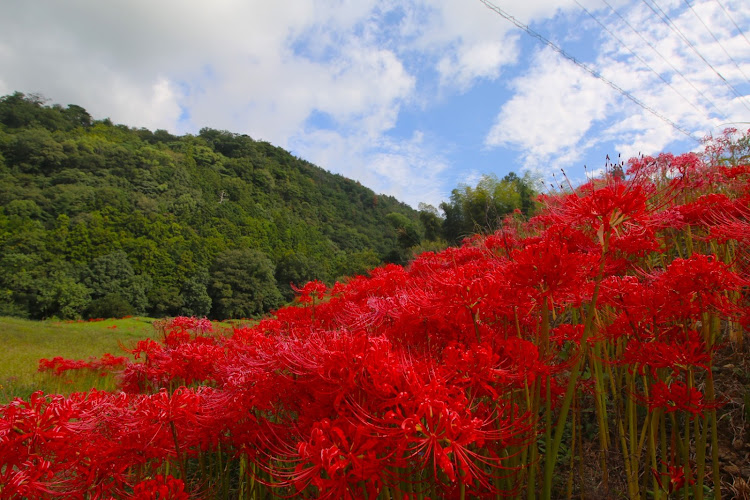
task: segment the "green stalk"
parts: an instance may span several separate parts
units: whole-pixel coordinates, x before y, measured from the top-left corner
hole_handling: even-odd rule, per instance
[[[538,444],[536,436],[531,443],[529,462],[527,486],[527,500],[534,500],[536,497],[538,452]],[[540,379],[537,377],[532,387],[533,392],[533,396],[531,409],[532,415],[538,415],[539,411],[541,392],[541,386]],[[545,450],[545,454],[549,452],[549,450]],[[544,496],[543,498],[549,498],[549,496]]]
[[[551,448],[552,442],[552,413],[551,390],[551,378],[548,374],[545,378],[545,438],[545,469],[546,472],[546,464],[549,457],[548,453]],[[545,297],[542,301],[540,337],[540,358],[547,359],[549,352],[549,336],[550,324],[547,298]]]
[[[685,419],[684,455],[683,462],[687,467],[685,474],[686,480],[684,490],[685,499],[689,500],[689,490],[691,489],[688,485],[690,484],[692,477],[692,469],[690,466],[690,450],[691,446],[690,429],[690,423],[687,413]],[[694,385],[692,368],[689,368],[687,374],[687,388],[689,392],[692,389]]]
[[[712,468],[712,479],[714,491],[714,499],[721,499],[721,484],[719,467],[717,417],[715,408],[712,408],[709,413],[709,419],[711,423],[711,446]],[[706,344],[710,354],[716,334],[719,330],[720,325],[718,317],[712,317],[710,322],[704,322],[704,329],[706,337]],[[706,385],[706,395],[708,403],[710,404],[715,402],[715,391],[713,373],[712,369],[713,365],[713,356],[710,357],[708,367]],[[705,328],[708,324],[708,329]]]
[[[656,433],[660,425],[661,409],[657,408],[653,413],[653,414],[649,428],[648,452],[652,470],[658,472],[658,465],[656,453]],[[654,495],[654,500],[660,500],[661,496],[661,491],[659,488],[658,482],[655,474],[651,474],[652,488]]]
[[[601,346],[598,341],[593,347],[593,353],[590,358],[590,362],[594,372],[596,388],[594,396],[596,417],[597,417],[601,456],[602,480],[604,493],[609,491],[607,459],[609,447],[608,416],[606,413],[606,404],[604,400],[605,389],[603,386],[604,377],[602,372],[601,365],[598,361],[600,357],[600,350]]]
[[[703,500],[703,491],[705,471],[705,465],[706,446],[708,426],[708,416],[702,416],[701,418],[695,417],[694,420],[694,433],[697,437],[696,446],[696,460],[697,464],[696,477],[696,482],[694,490],[694,497],[698,500]],[[699,425],[702,421],[703,425]]]
[[[572,499],[573,478],[575,470],[575,454],[577,450],[576,445],[578,420],[580,417],[580,412],[578,412],[578,405],[574,404],[572,420],[573,422],[571,433],[571,446],[570,469],[566,490],[566,497],[568,500]]]
[[[635,459],[635,448],[637,445],[636,416],[635,409],[636,405],[632,398],[635,391],[634,375],[626,375],[628,387],[628,396],[626,400],[626,409],[625,409],[627,428],[627,440],[623,441],[625,445],[623,449],[623,455],[625,460],[628,488],[630,498],[635,500],[639,498],[638,482],[638,468]]]
[[[546,450],[547,456],[545,462],[543,489],[543,499],[551,498],[552,480],[560,444],[564,431],[565,424],[570,406],[576,391],[576,387],[586,356],[586,345],[594,324],[593,320],[604,270],[605,258],[607,252],[610,233],[603,234],[601,260],[590,305],[588,310],[580,343],[581,353],[571,372],[555,430],[551,449]]]

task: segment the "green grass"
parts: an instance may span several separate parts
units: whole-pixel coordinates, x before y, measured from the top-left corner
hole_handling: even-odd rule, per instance
[[[154,336],[155,332],[152,325],[153,318],[145,318],[109,319],[95,322],[35,321],[0,316],[0,405],[15,397],[26,397],[35,390],[63,393],[91,388],[81,386],[89,384],[98,388],[109,389],[112,385],[111,379],[94,380],[78,380],[75,385],[66,386],[64,380],[37,372],[39,359],[60,356],[70,359],[88,359],[92,357],[98,358],[108,352],[116,356],[124,355],[120,345],[128,347],[138,340]]]

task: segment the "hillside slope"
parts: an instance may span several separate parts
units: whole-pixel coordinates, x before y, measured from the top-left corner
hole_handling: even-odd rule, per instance
[[[273,145],[231,132],[204,129],[197,135],[174,136],[162,130],[135,129],[92,118],[81,106],[46,105],[42,97],[18,93],[0,98],[0,314],[37,318],[55,316],[67,318],[149,313],[155,316],[186,314],[218,318],[249,316],[264,312],[291,297],[290,282],[301,283],[314,278],[330,282],[342,276],[360,273],[383,262],[402,262],[407,257],[394,220],[421,228],[416,211],[392,197],[379,195],[356,182],[328,172]]]

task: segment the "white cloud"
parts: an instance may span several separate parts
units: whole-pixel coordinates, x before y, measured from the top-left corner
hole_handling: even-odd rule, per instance
[[[578,68],[549,49],[542,50],[531,62],[531,69],[513,81],[514,96],[504,103],[484,143],[490,147],[513,147],[523,152],[526,167],[543,164],[554,159],[555,164],[547,167],[547,171],[579,161],[589,148],[606,141],[612,141],[617,149],[626,155],[659,153],[673,143],[687,138],[669,122],[699,138],[718,126],[723,120],[747,121],[748,111],[744,104],[688,46],[680,37],[643,5],[632,5],[619,11],[640,34],[635,33],[608,10],[597,14],[618,35],[619,41],[602,32],[602,42],[594,60],[585,63],[641,103],[644,107]],[[711,61],[714,68],[737,88],[746,87],[746,79],[692,12],[680,2],[673,2],[667,11],[674,22],[691,41],[702,55]],[[744,40],[744,47],[740,47],[740,35],[714,3],[693,1],[692,5],[726,48],[733,47],[733,58],[750,70],[750,53]],[[626,47],[638,53],[636,58]],[[665,84],[662,78],[670,82],[672,87]]]
[[[628,151],[658,152],[681,137],[675,130],[548,49],[533,48],[533,57],[523,57],[525,34],[478,1],[436,0],[316,0],[304,2],[266,2],[259,0],[181,0],[110,2],[5,0],[0,21],[0,92],[41,92],[54,102],[80,104],[95,116],[134,126],[193,132],[204,126],[244,133],[294,150],[325,168],[354,178],[372,188],[410,201],[438,202],[467,172],[453,172],[444,150],[453,138],[435,138],[429,133],[430,123],[400,123],[406,108],[414,114],[458,95],[468,96],[480,82],[497,84],[498,100],[481,102],[498,110],[495,122],[488,124],[484,143],[495,152],[505,148],[522,152],[526,167],[571,165],[605,141]],[[603,33],[587,55],[586,63],[663,115],[700,136],[729,121],[748,121],[749,110],[646,6],[626,0],[609,1],[664,56],[663,60],[637,35],[629,30],[600,0],[579,0],[693,104],[688,104],[621,45]],[[725,77],[739,88],[748,89],[742,73],[750,74],[750,49],[715,0],[693,0],[691,4],[742,67],[740,72],[681,0],[659,2]],[[494,0],[496,5],[565,46],[596,35],[600,27],[586,17],[574,0]],[[737,22],[749,32],[750,13],[745,0],[722,0]],[[308,120],[318,112],[334,121],[334,130],[312,129]],[[717,112],[691,85],[698,87],[721,112]],[[673,66],[689,78],[692,85],[676,74]],[[523,73],[510,80],[511,71]]]
[[[556,169],[578,159],[584,151],[579,147],[583,138],[597,120],[603,119],[606,115],[608,105],[613,101],[614,96],[611,89],[576,66],[560,57],[550,49],[544,49],[535,55],[531,71],[515,80],[513,84],[515,92],[514,97],[504,104],[485,140],[485,144],[490,147],[505,146],[523,150],[526,157],[525,166],[536,166],[547,163],[554,155],[558,158],[558,164],[548,167]]]
[[[504,65],[515,62],[518,55],[518,49],[516,45],[516,37],[506,37],[505,41],[485,41],[472,44],[462,44],[452,53],[440,59],[437,68],[443,84],[456,86],[459,90],[464,91],[468,90],[476,80],[481,79],[495,80],[500,76],[500,68]]]

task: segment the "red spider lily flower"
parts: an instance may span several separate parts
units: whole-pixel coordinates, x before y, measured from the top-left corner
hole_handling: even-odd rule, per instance
[[[87,369],[93,368],[92,367],[91,363],[81,360],[75,360],[65,359],[61,357],[55,357],[51,360],[43,358],[39,360],[39,365],[38,372],[54,371],[55,375],[61,375],[67,371]]]
[[[650,274],[652,282],[654,298],[659,297],[663,302],[662,314],[668,317],[677,318],[691,318],[700,319],[700,315],[711,310],[721,312],[727,315],[731,315],[733,307],[726,296],[726,291],[738,290],[745,282],[724,264],[711,255],[695,254],[687,259],[675,259],[663,272]]]
[[[649,185],[644,183],[613,181],[601,186],[592,181],[578,188],[576,192],[554,199],[550,199],[550,213],[554,221],[568,227],[584,228],[589,227],[598,235],[600,245],[604,244],[604,235],[609,235],[613,232],[621,231],[624,222],[634,222],[643,223],[647,221],[650,210],[647,203],[649,199],[653,194],[653,188]]]
[[[687,204],[674,207],[680,214],[682,221],[689,224],[696,225],[710,225],[719,217],[734,217],[743,215],[743,207],[739,206],[724,193],[710,193],[700,197],[696,200]]]
[[[133,487],[133,498],[141,500],[188,500],[190,496],[184,489],[184,484],[182,480],[174,478],[170,475],[165,477],[161,475],[157,475],[152,479],[147,479],[140,482]]]
[[[177,331],[178,332],[187,332],[199,335],[213,331],[213,326],[210,320],[206,318],[186,317],[175,317],[167,323],[165,327],[166,331],[171,332]]]
[[[700,179],[699,174],[707,168],[707,166],[696,153],[689,153],[676,156],[670,153],[662,153],[655,158],[648,156],[643,156],[631,158],[628,162],[628,167],[626,170],[626,174],[631,177],[642,179],[674,179],[683,180],[687,178],[693,178]]]
[[[680,466],[680,467],[668,465],[668,472],[663,473],[658,471],[657,469],[652,468],[652,472],[661,489],[670,495],[679,491],[685,486],[686,480],[684,466]],[[689,483],[691,485],[695,484],[694,474],[693,474]],[[662,476],[668,476],[669,480],[665,483]]]
[[[285,458],[277,463],[273,461],[272,472],[282,485],[294,486],[295,490],[300,493],[312,487],[318,494],[318,498],[354,499],[362,497],[361,483],[365,486],[368,496],[376,497],[382,488],[386,461],[382,455],[378,456],[383,444],[383,439],[374,439],[346,420],[331,421],[326,418],[312,425],[309,437],[298,442],[293,451],[284,452]]]
[[[56,483],[51,462],[37,457],[33,457],[15,467],[8,465],[0,468],[0,500],[10,500],[20,498],[32,499],[47,498],[57,493]]]
[[[725,243],[729,240],[735,240],[746,245],[750,243],[750,212],[747,208],[750,203],[750,199],[737,200],[743,203],[743,207],[735,214],[718,214],[713,218],[712,223],[709,227],[709,238],[715,239],[721,243]]]
[[[114,356],[109,353],[105,353],[100,359],[92,358],[88,361],[78,360],[71,360],[60,357],[56,357],[51,360],[43,358],[39,360],[39,366],[38,371],[41,372],[53,371],[55,375],[60,376],[64,373],[71,371],[90,370],[96,372],[98,371],[103,377],[107,372],[124,367],[129,362],[128,358],[121,356]]]
[[[703,393],[693,387],[689,388],[686,384],[680,381],[674,381],[669,384],[659,381],[655,381],[650,388],[650,394],[648,398],[640,397],[652,412],[655,408],[662,408],[667,413],[681,411],[686,412],[694,416],[702,415],[704,411],[711,410],[722,405],[718,402],[705,402]]]
[[[621,358],[612,362],[616,364],[630,365],[631,373],[637,365],[639,373],[644,374],[647,367],[654,376],[656,369],[663,368],[671,368],[673,377],[677,375],[679,370],[698,367],[707,370],[711,360],[711,350],[707,349],[705,342],[699,332],[692,330],[685,332],[680,328],[676,327],[669,330],[672,334],[666,333],[660,334],[658,339],[633,339],[629,341]]]
[[[600,256],[593,252],[580,252],[570,246],[566,231],[547,231],[538,242],[527,244],[524,248],[514,251],[507,268],[508,286],[518,295],[525,293],[538,303],[551,297],[555,304],[580,303],[587,290],[587,283],[591,278]]]
[[[307,283],[301,288],[296,287],[293,283],[290,287],[299,295],[295,298],[300,304],[313,303],[317,300],[321,300],[325,295],[327,288],[325,284],[318,280],[314,280]]]

